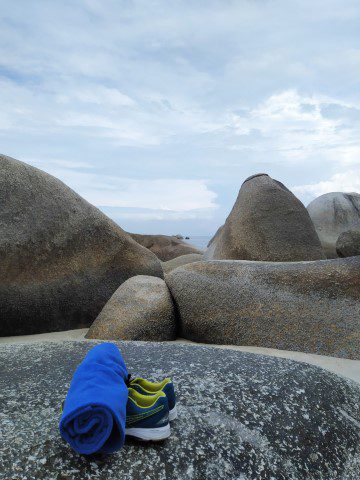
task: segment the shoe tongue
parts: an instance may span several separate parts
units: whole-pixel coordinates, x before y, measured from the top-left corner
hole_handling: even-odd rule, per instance
[[[129,388],[131,385],[132,380],[131,379],[131,374],[128,374],[127,379],[125,381],[126,386]]]

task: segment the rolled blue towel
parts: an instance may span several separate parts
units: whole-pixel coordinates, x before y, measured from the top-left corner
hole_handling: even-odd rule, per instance
[[[71,446],[77,452],[81,454],[91,454],[96,452],[105,453],[113,453],[122,447],[125,437],[126,408],[128,395],[128,389],[125,383],[128,375],[125,363],[118,348],[113,343],[103,343],[92,348],[78,367],[72,379],[65,402],[59,426],[61,435]]]

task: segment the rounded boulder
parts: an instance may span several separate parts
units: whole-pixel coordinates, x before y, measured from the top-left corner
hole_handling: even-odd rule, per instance
[[[336,243],[336,250],[338,257],[347,257],[360,255],[360,231],[348,231],[341,233]]]
[[[140,275],[129,279],[118,288],[106,304],[88,331],[86,338],[109,340],[121,339],[126,340],[165,341],[174,339],[176,335],[175,314],[172,299],[168,288],[162,279],[150,276]]]
[[[0,336],[20,335],[73,329],[89,326],[118,286],[130,277],[140,274],[146,274],[163,277],[160,261],[148,250],[137,243],[115,223],[59,180],[38,169],[6,156],[0,157]]]
[[[314,224],[327,258],[337,258],[336,244],[339,237],[343,232],[352,231],[360,232],[360,194],[354,193],[333,192],[322,195],[314,200],[308,205],[307,209]]]

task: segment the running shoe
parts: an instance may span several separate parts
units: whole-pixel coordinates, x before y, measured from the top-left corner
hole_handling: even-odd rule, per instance
[[[161,382],[151,382],[145,379],[139,377],[137,378],[131,379],[129,374],[128,382],[128,386],[134,389],[138,392],[144,395],[153,395],[161,391],[165,393],[168,401],[169,409],[169,419],[170,421],[174,420],[177,416],[176,399],[173,383],[170,378],[166,378]]]
[[[165,439],[170,436],[169,413],[168,401],[165,393],[161,391],[151,395],[143,395],[131,387],[127,390],[129,390],[126,414],[126,435],[128,435],[144,441],[156,441]]]

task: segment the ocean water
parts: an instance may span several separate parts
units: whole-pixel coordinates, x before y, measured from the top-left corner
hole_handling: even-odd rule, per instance
[[[207,247],[208,242],[209,242],[212,237],[213,236],[209,235],[207,236],[189,236],[191,237],[187,240],[184,239],[185,242],[189,243],[194,246],[202,250],[205,250]]]

